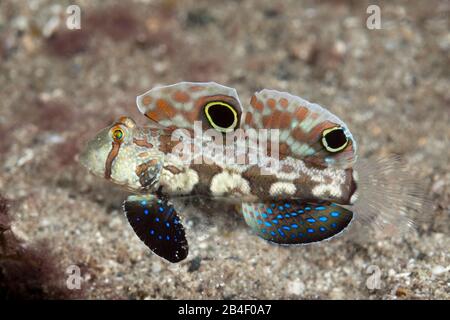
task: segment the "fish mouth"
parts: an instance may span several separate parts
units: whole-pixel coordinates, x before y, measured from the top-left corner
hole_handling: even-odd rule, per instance
[[[91,174],[97,177],[104,178],[104,175],[100,173],[96,170],[92,169],[90,165],[89,164],[88,156],[86,154],[82,153],[78,155],[78,163],[79,163]]]
[[[77,158],[78,162],[92,174],[98,177],[104,177],[104,161],[101,150],[98,150],[98,147],[89,142],[79,154]]]

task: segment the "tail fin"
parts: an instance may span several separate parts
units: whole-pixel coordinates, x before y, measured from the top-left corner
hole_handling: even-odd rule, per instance
[[[373,226],[376,228],[387,229],[388,233],[402,233],[415,228],[417,223],[422,222],[427,217],[424,209],[429,206],[429,202],[426,197],[424,184],[414,177],[413,173],[409,171],[399,156],[388,156],[377,160],[359,159],[355,165],[355,170],[358,174],[357,183],[357,198],[352,209],[356,216],[355,220],[369,226]]]

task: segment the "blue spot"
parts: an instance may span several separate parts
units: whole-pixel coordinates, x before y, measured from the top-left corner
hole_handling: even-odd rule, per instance
[[[286,237],[285,233],[279,228],[277,230],[282,237]]]
[[[170,228],[170,223],[168,222],[166,222],[166,227],[169,228]]]
[[[270,227],[272,225],[268,222],[266,221],[264,222],[266,226]]]
[[[278,219],[282,219],[283,217],[281,214],[277,216]]]
[[[294,239],[295,238],[295,234],[291,234],[291,238]]]
[[[308,233],[313,233],[314,231],[314,229],[310,228],[308,229],[307,230]]]
[[[313,218],[309,218],[306,220],[310,223],[313,223],[317,221]]]
[[[271,206],[273,209],[276,205],[272,203]]]
[[[331,203],[330,206],[334,207],[338,206],[334,203]]]
[[[159,207],[159,211],[162,212],[164,211],[164,208],[163,207]]]
[[[145,215],[148,215],[149,214],[149,210],[147,209],[145,209],[144,212]]]
[[[289,214],[285,214],[285,218],[290,218],[290,215]]]
[[[287,231],[291,230],[290,229],[290,227],[288,226],[283,226],[283,229]]]
[[[179,224],[180,223],[179,219],[175,218],[177,219],[174,219],[173,223],[175,224]]]
[[[285,203],[284,205],[286,208],[290,208],[291,207],[289,203]]]
[[[170,240],[170,236],[168,234],[166,237],[166,240]]]
[[[143,200],[142,202],[141,200],[141,205],[144,206],[148,205],[147,204],[147,201]]]
[[[336,223],[332,223],[331,226],[332,228],[336,228],[337,224]]]
[[[328,218],[324,216],[322,216],[318,218],[320,221],[324,222],[328,220]]]
[[[274,236],[276,236],[276,233],[273,231],[271,231],[271,235]]]
[[[283,206],[279,206],[278,208],[280,211],[285,209],[284,208]]]
[[[333,217],[338,217],[340,214],[340,212],[336,211],[334,211],[329,214]]]
[[[150,231],[150,235],[154,235],[155,232],[152,228]]]
[[[160,220],[157,216],[155,219],[156,222],[159,222]]]
[[[323,232],[327,230],[326,229],[325,227],[320,227],[319,230]]]
[[[278,224],[278,220],[274,219],[273,218],[272,223],[277,224]]]
[[[296,217],[297,215],[297,213],[295,212],[293,212],[289,214],[293,217]]]
[[[262,228],[261,231],[262,233],[266,233],[268,231],[264,228]]]
[[[262,223],[262,221],[258,219],[257,222],[257,223],[261,225]]]
[[[315,208],[315,210],[320,211],[324,210],[327,208],[323,206],[319,206]]]
[[[297,229],[298,227],[298,225],[296,224],[292,224],[291,227]]]
[[[162,236],[160,234],[158,237],[159,240],[162,240]]]
[[[305,213],[303,212],[305,211],[301,210],[296,211],[300,214]]]
[[[299,233],[298,235],[299,237],[303,237],[305,235],[303,233]]]
[[[261,214],[262,218],[264,218],[264,219],[268,217],[268,215],[264,213]]]
[[[305,207],[304,209],[307,211],[311,210],[311,207]]]
[[[273,213],[272,209],[268,208],[267,211],[268,214],[272,214]]]

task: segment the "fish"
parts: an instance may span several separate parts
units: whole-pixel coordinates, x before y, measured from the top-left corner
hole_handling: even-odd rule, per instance
[[[93,174],[128,190],[132,194],[123,202],[123,210],[130,225],[142,242],[155,254],[172,263],[180,262],[188,257],[189,247],[182,219],[183,213],[173,200],[191,197],[205,198],[211,201],[234,203],[239,207],[245,222],[257,236],[276,244],[290,246],[310,244],[332,239],[346,231],[355,220],[382,228],[387,224],[407,228],[415,226],[409,211],[418,211],[423,203],[424,196],[407,170],[403,170],[398,157],[390,157],[370,162],[357,158],[357,142],[345,123],[324,107],[285,92],[264,89],[253,94],[249,104],[243,107],[235,89],[213,82],[182,82],[171,85],[156,87],[136,97],[137,108],[148,121],[148,125],[139,126],[133,118],[123,116],[99,132],[87,144],[79,156],[80,162]]]

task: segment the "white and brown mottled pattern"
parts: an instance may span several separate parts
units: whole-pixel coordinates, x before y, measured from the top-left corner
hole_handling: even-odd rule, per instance
[[[295,193],[297,189],[293,182],[275,182],[270,186],[269,193],[274,197],[286,195],[287,196],[293,196]]]
[[[179,142],[172,139],[171,135],[174,129],[142,128],[127,125],[124,129],[124,137],[119,146],[113,147],[110,128],[104,128],[88,146],[88,153],[83,156],[83,160],[93,173],[108,177],[115,183],[137,192],[151,193],[161,189],[166,195],[191,195],[224,198],[237,201],[252,199],[252,201],[262,201],[276,199],[328,200],[347,205],[356,188],[352,169],[324,168],[289,156],[280,160],[278,168],[268,168],[263,172],[258,164],[247,163],[239,164],[228,164],[229,157],[225,156],[220,157],[211,153],[206,153],[190,148],[195,157],[187,160],[202,160],[185,162],[172,152]],[[186,143],[191,139],[188,131],[183,138]]]
[[[352,136],[345,123],[329,111],[321,106],[285,92],[281,92],[274,90],[264,89],[254,94],[251,99],[250,105],[243,113],[241,127],[245,129],[251,128],[256,129],[280,129],[280,152],[284,155],[307,160],[312,163],[323,166],[331,165],[342,168],[351,168],[356,160],[356,144]],[[342,127],[349,141],[346,148],[340,152],[336,153],[331,153],[326,151],[321,143],[321,136],[323,131],[336,126]]]
[[[199,182],[199,176],[197,171],[188,168],[180,171],[174,174],[173,171],[163,168],[160,177],[160,186],[162,186],[164,191],[165,192],[172,195],[183,195],[190,194],[193,190],[194,186]]]
[[[287,157],[279,162],[279,167],[267,171],[263,175],[259,166],[246,163],[242,164],[227,164],[227,157],[221,157],[206,153],[196,154],[194,158],[200,163],[184,163],[167,149],[167,137],[160,137],[161,150],[166,153],[163,169],[159,183],[164,187],[164,192],[179,194],[235,199],[250,198],[262,200],[295,198],[314,199],[325,199],[340,203],[348,203],[353,192],[352,181],[352,169],[322,168],[304,162],[303,160]]]
[[[137,105],[141,113],[151,120],[163,126],[167,127],[192,128],[195,120],[202,121],[204,130],[211,128],[204,115],[203,108],[207,103],[215,101],[222,101],[232,106],[237,113],[238,125],[241,118],[242,108],[236,90],[213,82],[198,83],[186,82],[182,82],[172,85],[153,88],[136,98]]]
[[[211,192],[214,196],[223,197],[233,196],[234,197],[238,196],[241,197],[245,196],[249,196],[251,193],[249,182],[245,179],[240,174],[227,170],[222,172],[217,174],[212,178],[210,186]]]
[[[247,156],[245,163],[229,163],[230,157],[206,152],[202,148],[204,141],[197,142],[192,151],[194,158],[204,158],[209,160],[205,166],[203,161],[192,164],[179,163],[166,156],[161,180],[167,192],[188,193],[210,196],[219,196],[226,194],[230,197],[240,197],[245,192],[262,199],[268,199],[274,196],[281,197],[292,197],[308,199],[326,199],[342,203],[348,202],[356,187],[352,177],[352,166],[356,158],[356,145],[350,132],[344,122],[321,106],[285,92],[264,89],[253,95],[247,110],[243,109],[235,89],[212,82],[202,83],[182,82],[172,85],[154,88],[137,97],[137,104],[140,111],[149,118],[168,130],[161,134],[160,141],[155,147],[167,156],[178,142],[171,141],[169,133],[170,128],[185,128],[192,129],[194,121],[198,120],[202,121],[202,129],[212,128],[205,120],[203,109],[209,101],[223,101],[232,105],[238,114],[240,129],[278,129],[280,133],[280,166],[262,174],[255,163],[250,163]],[[349,141],[345,149],[338,153],[330,153],[321,145],[322,131],[336,126],[342,127]],[[146,148],[149,142],[136,140],[136,144]],[[139,155],[147,161],[146,152]],[[191,177],[195,183],[185,183]],[[171,184],[163,179],[170,179],[175,183]],[[240,183],[242,188],[234,187]]]

